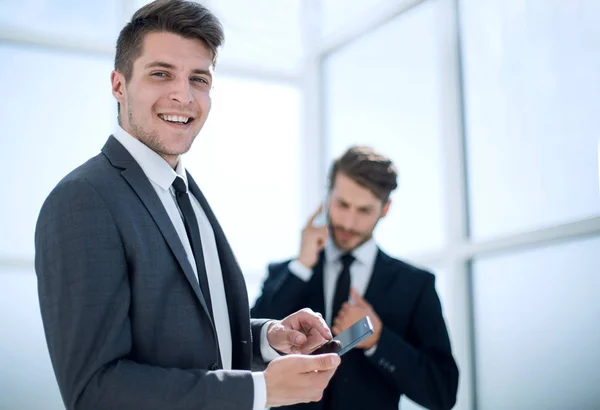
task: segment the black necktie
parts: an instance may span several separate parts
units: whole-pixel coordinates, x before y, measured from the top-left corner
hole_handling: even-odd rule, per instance
[[[331,316],[331,320],[332,324],[341,308],[342,304],[349,299],[351,282],[350,271],[350,267],[355,259],[350,252],[339,257],[342,264],[342,269],[337,281],[332,305]],[[333,395],[334,389],[339,392],[335,387],[336,383],[336,379],[333,379],[324,391],[323,400],[323,410],[331,410],[334,408]]]
[[[196,264],[199,283],[208,307],[211,318],[214,321],[211,298],[204,259],[198,222],[196,218],[188,192],[184,181],[181,177],[177,177],[172,185],[176,194],[176,199],[180,210],[183,216],[183,220],[186,231],[192,250]]]
[[[349,299],[351,282],[350,271],[350,267],[355,259],[350,252],[339,257],[342,264],[342,269],[337,281],[332,305],[331,316],[331,321],[333,322],[342,306],[342,304]]]

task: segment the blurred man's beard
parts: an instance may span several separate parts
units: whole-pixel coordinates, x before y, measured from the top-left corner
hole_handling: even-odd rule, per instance
[[[372,231],[367,234],[357,231],[346,231],[339,227],[336,228],[334,225],[330,224],[329,229],[331,233],[331,236],[335,245],[339,248],[345,250],[350,251],[358,247],[368,241],[372,236]],[[354,242],[358,239],[358,243],[350,248],[347,248],[337,236],[336,231],[340,229],[346,232],[352,234],[352,237],[346,242]]]

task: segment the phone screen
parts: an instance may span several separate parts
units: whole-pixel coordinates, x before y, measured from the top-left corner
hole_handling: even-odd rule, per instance
[[[341,356],[352,349],[355,346],[368,337],[373,334],[373,328],[370,320],[368,316],[365,316],[343,332],[339,334],[330,341],[316,349],[310,354],[312,355],[328,353],[336,353]]]

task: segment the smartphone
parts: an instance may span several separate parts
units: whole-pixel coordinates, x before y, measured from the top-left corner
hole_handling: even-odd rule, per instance
[[[327,194],[324,199],[322,203],[322,209],[320,213],[318,214],[313,223],[314,226],[319,227],[328,226],[329,224],[329,217],[328,213],[329,205],[329,194]]]
[[[355,346],[373,334],[374,332],[371,321],[368,316],[365,316],[330,341],[319,347],[310,354],[313,355],[328,353],[336,353],[341,356],[351,350]]]

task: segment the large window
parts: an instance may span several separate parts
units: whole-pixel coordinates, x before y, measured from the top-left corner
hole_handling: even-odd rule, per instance
[[[70,171],[100,151],[104,142],[112,132],[116,123],[116,103],[111,93],[110,82],[111,60],[16,46],[0,45],[0,76],[3,80],[2,87],[4,102],[0,115],[3,129],[2,148],[0,152],[0,162],[5,170],[2,188],[4,198],[0,202],[0,224],[2,231],[0,238],[0,258],[28,259],[33,257],[33,237],[35,225],[41,205],[53,187]]]
[[[295,87],[273,83],[267,83],[232,77],[217,77],[213,94],[213,108],[205,127],[198,136],[192,149],[185,159],[186,165],[195,177],[218,217],[225,231],[248,281],[250,301],[255,298],[259,282],[264,275],[268,262],[297,255],[301,231],[299,201],[299,158],[300,138],[299,129],[300,93]]]
[[[444,156],[441,151],[444,132],[442,124],[442,76],[436,34],[436,2],[427,2],[396,18],[392,21],[350,44],[327,58],[324,69],[325,105],[325,129],[327,140],[327,166],[352,144],[370,145],[393,159],[399,171],[399,187],[392,197],[393,203],[388,215],[378,228],[377,237],[383,248],[398,256],[407,252],[437,250],[443,245],[445,236],[443,219],[444,201],[442,175]]]
[[[391,157],[399,170],[399,183],[389,215],[377,227],[376,238],[385,252],[433,271],[460,371],[457,410],[596,409],[600,403],[598,370],[600,337],[598,297],[600,264],[600,58],[600,1],[476,0],[195,0],[207,6],[222,22],[226,38],[217,62],[212,113],[185,161],[219,218],[245,276],[251,305],[255,300],[268,263],[296,256],[309,205],[324,192],[326,176],[314,177],[352,144],[369,145]],[[33,264],[35,223],[43,201],[64,175],[97,153],[116,126],[116,103],[110,91],[111,51],[120,29],[136,9],[150,0],[79,1],[75,0],[0,0],[0,79],[3,93],[1,162],[4,173],[0,211],[0,324],[5,341],[0,342],[0,408],[63,408],[50,363],[40,318]],[[400,404],[402,410],[421,409],[405,397]]]
[[[52,368],[44,336],[44,332],[39,309],[37,290],[37,279],[32,269],[19,268],[0,267],[0,326],[2,337],[0,344],[0,409],[34,409],[59,410],[64,408]]]
[[[597,18],[600,14],[600,2],[592,0],[551,2],[531,1],[465,0],[461,2],[464,65],[469,192],[472,235],[476,238],[487,238],[559,224],[600,214],[599,169],[598,159],[600,90],[600,50],[596,41],[600,34]]]
[[[473,265],[473,278],[476,348],[478,410],[511,409],[539,409],[556,410],[569,409],[588,410],[597,409],[600,402],[600,375],[598,368],[600,361],[600,302],[598,298],[600,287],[600,258],[598,252],[600,248],[600,236],[507,254],[478,258]]]
[[[335,34],[340,31],[361,23],[367,18],[370,17],[376,9],[387,1],[385,0],[318,0],[321,6],[322,18],[322,31],[325,36]]]
[[[202,0],[198,2],[209,8],[219,19],[222,23],[225,35],[225,41],[219,53],[219,63],[235,67],[269,72],[286,71],[290,74],[294,74],[299,70],[303,52],[303,47],[301,35],[302,4],[303,0],[255,0],[251,1],[241,0]],[[135,0],[138,6],[145,5],[149,0]]]
[[[124,7],[120,0],[87,1],[73,0],[5,0],[0,2],[0,29],[11,31],[16,30],[26,32],[41,37],[48,36],[57,37],[67,40],[74,40],[79,42],[90,41],[110,47],[116,40],[122,21],[122,12]]]

